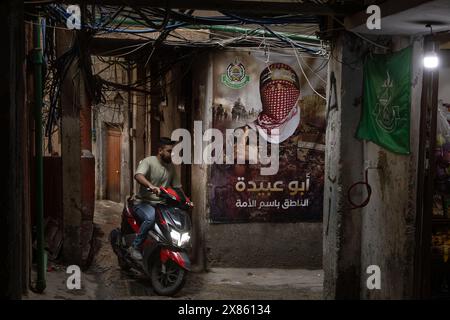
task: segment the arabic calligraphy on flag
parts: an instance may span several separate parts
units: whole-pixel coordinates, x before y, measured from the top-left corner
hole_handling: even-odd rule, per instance
[[[411,71],[412,47],[407,48],[389,55],[374,55],[368,58],[364,65],[364,89],[362,117],[356,134],[357,138],[362,139],[369,140],[393,152],[400,154],[410,154],[410,110],[411,88]]]

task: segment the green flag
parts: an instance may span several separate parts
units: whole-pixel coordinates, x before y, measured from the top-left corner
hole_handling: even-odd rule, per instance
[[[369,140],[393,152],[401,154],[410,154],[410,119],[411,73],[412,46],[398,52],[387,55],[374,55],[366,60],[364,67],[364,92],[362,117],[356,134],[357,138]]]

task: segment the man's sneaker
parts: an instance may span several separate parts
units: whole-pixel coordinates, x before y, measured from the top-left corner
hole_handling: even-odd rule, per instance
[[[143,259],[142,255],[138,250],[131,246],[128,250],[129,253],[132,258],[136,260],[141,260]]]

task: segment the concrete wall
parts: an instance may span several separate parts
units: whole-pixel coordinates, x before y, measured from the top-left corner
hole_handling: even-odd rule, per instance
[[[80,98],[80,92],[84,88],[83,80],[79,74],[75,60],[68,68],[67,74],[61,86],[61,133],[62,177],[63,193],[62,197],[63,211],[64,241],[64,245],[62,251],[65,263],[81,265],[81,261],[82,255],[80,246],[81,242],[81,237],[80,230],[82,218],[81,197],[81,164],[80,160],[81,156],[80,121],[79,110],[81,105]],[[59,55],[70,47],[71,31],[61,31],[57,32],[57,50]]]
[[[333,111],[330,115],[327,133],[327,153],[326,176],[337,179],[327,179],[325,187],[325,213],[324,223],[329,232],[324,232],[324,293],[326,298],[400,299],[413,297],[413,274],[415,241],[416,189],[422,73],[420,56],[423,50],[421,41],[412,42],[409,38],[391,38],[392,49],[396,51],[413,44],[413,62],[411,108],[411,155],[396,155],[370,142],[362,142],[354,138],[361,110],[362,82],[362,63],[353,66],[341,64],[335,61],[330,64],[330,71],[335,71],[339,92],[339,109]],[[368,170],[368,180],[373,191],[370,201],[364,209],[351,210],[347,198],[349,184],[363,180],[363,172],[367,166],[378,168]],[[354,61],[364,53],[366,46],[359,39],[340,36],[333,54],[340,61]],[[368,265],[378,265],[381,271],[381,290],[368,290],[366,284],[368,276],[366,272]],[[365,197],[365,191],[356,189],[352,194],[353,202],[360,203]],[[329,211],[329,221],[326,215]]]
[[[208,202],[207,188],[209,169],[206,165],[192,165],[192,172],[193,181],[192,188],[192,197],[196,207],[193,212],[195,233],[193,240],[196,247],[196,256],[198,263],[202,263],[208,267],[275,267],[298,268],[320,269],[322,265],[322,223],[256,223],[234,224],[209,224],[209,208],[215,204]],[[197,59],[197,63],[193,68],[194,72],[193,87],[193,120],[203,120],[204,129],[211,127],[212,116],[213,86],[213,67],[211,56],[206,55]],[[206,254],[207,260],[203,260]]]
[[[203,269],[208,268],[206,251],[207,245],[206,235],[208,226],[207,214],[209,205],[207,200],[208,166],[203,164],[193,164],[191,167],[192,184],[191,189],[191,199],[195,205],[192,213],[193,231],[192,235],[193,249],[193,261]],[[208,126],[212,115],[210,109],[206,107],[212,105],[212,61],[210,55],[202,54],[193,65],[193,70],[198,71],[193,74],[192,85],[192,121],[200,120],[203,121],[203,131]],[[194,140],[192,145],[194,148],[198,141]]]
[[[361,54],[359,50],[360,43],[353,38],[340,37],[336,43],[335,48],[332,54],[335,59],[331,59],[329,63],[329,77],[334,73],[336,80],[336,101],[333,93],[330,101],[328,123],[326,138],[325,171],[323,237],[324,298],[331,299],[338,298],[359,298],[359,281],[360,269],[359,258],[361,254],[360,240],[361,210],[350,210],[347,200],[347,191],[354,182],[363,180],[363,168],[362,143],[354,137],[361,113],[362,79],[362,73]],[[352,194],[354,202],[360,203],[364,195],[362,189],[358,189]],[[330,95],[330,80],[326,94]]]
[[[206,244],[209,267],[242,267],[255,268],[260,267],[322,269],[322,223],[247,223],[243,224],[207,224],[206,239]]]
[[[422,61],[421,57],[423,50],[421,42],[417,40],[414,44],[411,99],[411,155],[407,156],[394,154],[370,142],[366,143],[365,158],[375,164],[380,169],[370,171],[369,180],[373,190],[371,201],[362,213],[362,239],[361,274],[366,276],[365,271],[368,265],[378,265],[382,271],[381,284],[381,290],[367,290],[365,277],[361,278],[361,298],[387,298],[392,299],[411,298],[413,293],[413,271],[415,240],[416,193],[417,167],[418,163],[419,129],[422,83]],[[393,50],[399,50],[411,44],[409,38],[393,38]]]
[[[378,265],[382,271],[381,284],[381,290],[367,290],[365,277],[361,277],[361,297],[371,299],[377,298],[386,299],[411,298],[413,293],[413,271],[415,242],[416,190],[419,144],[419,130],[422,84],[422,54],[423,50],[421,41],[414,41],[413,53],[411,101],[411,127],[410,131],[411,155],[407,156],[394,154],[370,142],[366,143],[365,158],[375,164],[380,169],[370,171],[369,180],[373,190],[371,201],[362,213],[362,239],[361,274],[366,276],[365,271],[368,265]],[[393,42],[393,50],[399,50],[411,45],[410,39],[394,37]]]

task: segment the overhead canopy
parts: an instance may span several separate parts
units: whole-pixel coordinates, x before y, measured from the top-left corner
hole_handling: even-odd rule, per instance
[[[410,0],[406,1],[390,0],[380,4],[381,22],[381,29],[369,30],[366,25],[366,21],[369,16],[364,10],[360,12],[350,16],[345,19],[345,24],[346,28],[358,33],[380,35],[417,35],[429,33],[430,29],[425,27],[428,23],[433,27],[433,32],[437,32],[450,30],[450,0]]]

